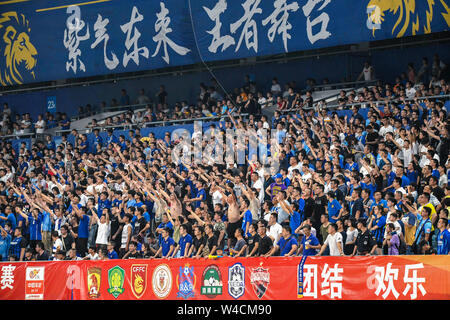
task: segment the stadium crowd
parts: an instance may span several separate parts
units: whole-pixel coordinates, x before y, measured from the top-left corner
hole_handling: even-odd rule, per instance
[[[49,138],[45,141],[36,140],[29,151],[24,144],[16,153],[10,141],[1,141],[0,174],[0,254],[3,261],[205,257],[214,256],[375,255],[422,254],[450,254],[450,238],[448,218],[450,208],[449,161],[449,123],[444,103],[448,98],[422,98],[450,94],[450,88],[445,78],[432,75],[431,67],[425,77],[420,71],[413,77],[408,70],[405,80],[399,77],[394,84],[379,84],[361,91],[341,92],[337,110],[327,110],[325,105],[314,108],[310,90],[304,100],[292,82],[283,91],[275,78],[267,95],[260,93],[251,81],[230,95],[216,94],[214,88],[202,86],[198,106],[175,106],[172,112],[182,118],[197,113],[214,113],[224,116],[219,125],[212,125],[212,135],[201,143],[203,148],[226,137],[226,129],[243,129],[254,134],[263,157],[255,160],[251,155],[247,137],[244,147],[246,161],[242,164],[229,159],[222,163],[215,162],[206,154],[200,163],[173,158],[173,151],[183,140],[167,133],[163,139],[140,136],[139,128],[127,137],[110,135],[104,140],[98,136],[94,139],[94,148],[90,148],[86,136],[72,131],[74,144],[69,143],[66,136],[58,146]],[[274,134],[277,143],[269,147],[261,142],[264,130]],[[277,109],[271,120],[260,111],[272,106]],[[339,115],[339,110],[350,109],[353,113],[348,116]],[[31,120],[25,116],[26,128],[30,127]],[[245,119],[240,116],[243,112],[251,115]],[[131,113],[129,119],[143,115]],[[274,171],[275,158],[280,166]],[[350,106],[354,101],[365,103]],[[66,117],[65,125],[71,127]]]

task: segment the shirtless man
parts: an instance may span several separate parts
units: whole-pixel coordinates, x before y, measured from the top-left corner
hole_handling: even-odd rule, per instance
[[[239,207],[235,196],[231,187],[227,185],[227,189],[230,193],[227,197],[221,188],[219,188],[223,196],[222,200],[225,200],[228,205],[227,215],[228,221],[227,229],[228,241],[228,248],[233,248],[237,240],[235,237],[235,230],[241,226],[242,222],[241,220]]]

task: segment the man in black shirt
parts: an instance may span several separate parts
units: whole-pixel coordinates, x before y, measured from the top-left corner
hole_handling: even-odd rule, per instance
[[[48,261],[49,259],[49,254],[45,251],[43,242],[41,241],[39,241],[36,245],[36,261]]]
[[[74,240],[71,234],[69,233],[67,225],[63,225],[60,229],[61,235],[61,239],[63,243],[63,250],[67,252],[72,248],[74,241]]]
[[[357,228],[361,231],[358,235],[356,240],[354,249],[351,255],[352,257],[356,254],[361,255],[373,255],[373,254],[377,247],[377,244],[373,236],[369,230],[368,230],[366,221],[363,219],[358,220]]]
[[[314,208],[313,213],[311,218],[312,218],[313,227],[317,230],[319,230],[321,224],[320,219],[322,215],[326,212],[326,209],[328,202],[326,195],[324,193],[324,186],[320,184],[317,184],[315,188],[315,193],[316,195],[314,199]]]
[[[366,145],[370,146],[372,152],[376,152],[378,148],[377,144],[378,144],[379,135],[378,132],[374,131],[373,127],[372,125],[368,125],[366,128],[367,132],[366,139]]]
[[[306,188],[307,189],[302,190],[302,198],[303,198],[305,202],[304,211],[304,217],[305,219],[310,218],[312,217],[315,205],[314,199],[310,197],[310,189]]]
[[[138,251],[136,250],[137,248],[137,243],[133,241],[131,241],[129,245],[129,251],[124,255],[123,259],[140,259],[142,258],[142,254]]]
[[[268,237],[266,232],[267,232],[265,224],[264,225],[263,223],[258,225],[258,234],[260,238],[258,248],[258,255],[260,256],[264,256],[269,254],[273,246],[273,242],[271,238]]]
[[[247,257],[256,256],[257,252],[258,252],[260,237],[257,232],[258,227],[256,223],[252,223],[249,228],[250,236],[247,240],[248,248],[248,253]]]

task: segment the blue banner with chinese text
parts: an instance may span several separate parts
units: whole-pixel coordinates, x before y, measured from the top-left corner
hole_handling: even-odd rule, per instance
[[[450,0],[423,0],[419,1],[399,0],[175,0],[96,0],[92,1],[72,0],[24,0],[0,1],[0,84],[4,86],[71,78],[81,78],[106,74],[132,72],[213,61],[269,55],[347,44],[401,37],[450,30]]]

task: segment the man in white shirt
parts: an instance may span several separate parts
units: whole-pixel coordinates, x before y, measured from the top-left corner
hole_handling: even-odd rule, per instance
[[[40,114],[39,113],[37,122],[34,124],[36,131],[37,134],[43,134],[45,130],[45,122],[42,115]]]
[[[281,225],[277,223],[278,216],[275,212],[270,215],[268,226],[268,230],[267,235],[272,239],[274,247],[277,244],[282,232],[282,227]]]
[[[282,90],[281,91],[281,87],[278,82],[276,78],[273,78],[272,83],[271,89],[271,93],[275,96],[276,96],[280,94]]]
[[[388,132],[389,132],[393,133],[394,129],[391,125],[390,126],[389,119],[387,117],[382,119],[383,125],[380,129],[378,134],[384,137],[385,137]]]
[[[296,157],[291,157],[289,160],[290,165],[288,169],[288,177],[291,181],[292,180],[293,174],[292,170],[296,169],[300,172],[302,168],[300,163],[298,163],[298,161]]]
[[[414,98],[416,93],[416,89],[412,86],[412,83],[408,81],[406,84],[406,87],[405,92],[408,99],[412,99]]]
[[[97,235],[95,243],[96,245],[101,246],[106,247],[108,243],[108,239],[110,234],[110,225],[109,214],[105,208],[102,215],[99,220],[97,216],[98,215],[94,214],[93,213],[92,217],[97,223],[98,224]]]
[[[251,174],[251,187],[255,189],[258,193],[258,198],[261,204],[263,203],[264,199],[264,193],[263,180],[256,171]]]
[[[328,227],[328,235],[320,251],[317,255],[319,256],[322,255],[327,246],[328,247],[329,247],[330,254],[328,255],[333,256],[344,256],[343,247],[343,240],[341,232],[337,232],[337,227],[335,223],[330,223]]]

